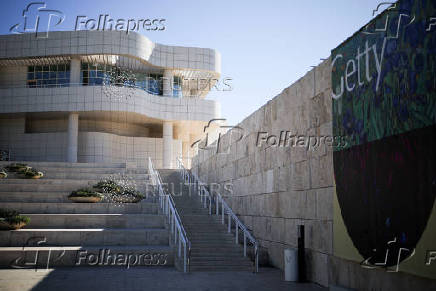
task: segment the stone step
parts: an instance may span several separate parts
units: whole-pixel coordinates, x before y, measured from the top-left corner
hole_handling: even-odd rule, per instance
[[[100,180],[108,178],[112,175],[106,173],[82,172],[73,173],[59,172],[53,172],[49,171],[45,172],[43,170],[44,174],[44,179],[53,179],[76,180],[83,180],[81,179],[90,180]],[[128,180],[140,181],[144,181],[151,182],[149,174],[127,174],[125,175]]]
[[[252,267],[244,266],[231,266],[227,265],[219,266],[214,265],[204,266],[197,266],[193,265],[195,266],[190,266],[190,271],[195,272],[227,272],[246,271],[253,271],[255,267],[251,266]]]
[[[248,259],[243,257],[239,259],[233,258],[233,257],[228,259],[222,260],[199,260],[195,258],[191,258],[190,266],[244,266],[251,267],[253,263],[249,260]]]
[[[89,185],[96,184],[100,179],[71,180],[73,179],[52,179],[44,177],[39,179],[29,179],[23,178],[11,179],[9,178],[0,180],[0,189],[4,189],[5,186],[10,185],[16,186],[21,185],[31,185],[32,187],[36,185],[71,185],[75,187],[82,186],[80,185],[91,184]]]
[[[183,220],[190,223],[194,224],[196,223],[203,224],[212,223],[221,222],[221,217],[209,215],[208,213],[202,214],[191,214],[187,215],[187,214],[180,211],[180,215]],[[205,210],[206,212],[208,211],[206,210]]]
[[[120,228],[165,228],[165,216],[161,215],[129,214],[22,214],[30,217],[30,223],[24,227],[25,229],[42,228]]]
[[[19,163],[28,164],[29,166],[42,168],[43,167],[69,168],[122,168],[126,169],[126,163],[80,163],[58,162],[52,162],[32,161],[0,161],[0,166],[4,167],[12,163]]]
[[[224,240],[235,241],[235,238],[231,236],[224,234],[210,234],[206,235],[198,234],[189,234],[189,238],[191,242],[210,241],[219,241]]]
[[[68,214],[72,213],[83,214],[103,214],[107,213],[114,214],[157,214],[159,207],[157,203],[144,202],[134,203],[121,203],[117,204],[113,203],[29,203],[11,202],[1,203],[1,208],[14,209],[21,213],[41,214],[45,213],[50,214]]]
[[[78,181],[62,183],[64,180],[54,180],[57,181],[53,183],[47,182],[43,182],[39,183],[25,179],[23,179],[22,183],[18,182],[12,183],[5,183],[4,181],[0,182],[0,192],[28,192],[32,191],[39,192],[69,192],[85,187],[89,187],[96,184],[98,181]]]
[[[203,257],[224,256],[237,256],[241,257],[245,254],[242,250],[238,249],[225,249],[227,250],[211,248],[211,250],[194,248],[192,249],[191,250],[191,256],[195,257]]]
[[[48,244],[60,246],[79,245],[83,246],[90,245],[103,245],[107,246],[118,245],[128,245],[133,243],[140,245],[168,245],[169,241],[169,235],[168,230],[164,229],[125,228],[109,229],[111,228],[103,228],[99,229],[25,229],[6,231],[0,231],[0,246],[25,246],[29,240],[36,238],[44,238]]]
[[[239,258],[243,258],[243,253],[239,251],[238,252],[218,253],[207,252],[197,253],[199,252],[194,253],[193,254],[191,250],[191,258],[207,259],[212,260],[218,260],[227,258],[232,257]]]
[[[117,175],[119,174],[124,175],[149,175],[148,170],[144,168],[129,169],[121,168],[76,168],[78,167],[73,168],[51,167],[33,167],[43,172],[47,176],[49,176],[58,173],[68,176],[72,176],[83,173],[96,174],[104,176]],[[10,176],[19,176],[19,173],[9,172]]]
[[[0,191],[0,202],[28,202],[26,203],[43,202],[51,203],[60,202],[69,203],[72,201],[68,199],[68,195],[72,192],[68,191],[48,192],[20,191],[22,192],[4,192]],[[155,202],[156,199],[153,194],[149,192],[146,198],[141,201],[145,202]]]
[[[48,173],[62,173],[69,174],[86,173],[90,173],[106,175],[123,174],[129,175],[142,174],[148,174],[148,169],[144,168],[133,168],[129,169],[123,168],[86,168],[88,167],[82,168],[76,167],[72,168],[56,167],[42,167],[38,169]]]
[[[219,240],[215,241],[207,241],[201,242],[191,241],[191,243],[192,249],[197,248],[240,248],[239,243],[237,246],[234,241],[230,241]]]
[[[202,226],[194,225],[196,226],[186,223],[185,223],[182,221],[185,228],[187,230],[194,232],[209,232],[208,230],[210,230],[210,232],[216,232],[218,231],[220,232],[227,231],[227,226],[220,224],[211,224]]]
[[[231,235],[227,233],[228,232],[223,233],[219,230],[212,230],[208,232],[200,232],[189,230],[188,231],[185,226],[185,229],[185,230],[187,234],[190,239],[212,238],[212,239],[219,238],[229,238],[229,237],[234,239],[234,236]]]
[[[14,183],[6,182],[7,180],[0,182],[0,192],[28,192],[32,191],[39,192],[69,192],[85,187],[90,187],[96,184],[100,180],[55,180],[46,180],[42,179],[33,181],[30,181],[34,179],[24,179],[20,182],[15,181]],[[151,185],[147,185],[146,183],[134,183],[139,191],[151,190],[152,189]]]
[[[128,268],[124,262],[126,258],[130,268],[137,266],[174,266],[174,257],[172,248],[166,245],[150,246],[137,245],[115,246],[83,246],[49,247],[44,246],[32,247],[15,247],[0,247],[0,267],[8,268],[12,267],[43,268],[62,267],[97,266],[101,267],[112,266],[122,266]],[[123,259],[113,265],[115,256],[122,256]],[[36,261],[36,265],[24,265],[31,263]]]
[[[0,180],[0,186],[2,189],[4,185],[34,185],[71,185],[78,186],[86,184],[93,185],[99,182],[101,179],[93,179],[89,178],[85,179],[53,179],[46,177],[38,179],[9,179],[10,178]],[[138,180],[134,180],[136,185],[144,185],[150,182],[148,179],[142,179]]]
[[[225,225],[221,223],[221,220],[213,220],[205,218],[205,220],[204,221],[198,220],[189,220],[183,219],[183,217],[182,215],[181,218],[183,220],[184,224],[188,225],[192,227],[200,227],[198,228],[204,227],[210,225],[219,225],[223,226]]]
[[[202,244],[219,242],[226,243],[235,243],[235,239],[234,237],[224,236],[213,237],[197,236],[189,236],[190,241],[194,244],[198,244],[202,243]]]

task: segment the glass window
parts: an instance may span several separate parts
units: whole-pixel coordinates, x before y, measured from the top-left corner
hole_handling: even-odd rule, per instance
[[[39,66],[28,66],[27,83],[28,87],[45,87],[68,86],[69,84],[69,78],[70,74],[69,69],[69,65],[65,64],[59,64],[55,65],[51,65]]]

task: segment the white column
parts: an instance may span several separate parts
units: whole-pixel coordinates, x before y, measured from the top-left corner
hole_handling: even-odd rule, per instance
[[[67,162],[73,163],[77,163],[78,138],[78,125],[79,115],[76,113],[71,113],[69,114],[68,123],[68,134],[67,155]]]
[[[172,168],[172,154],[173,134],[173,123],[170,121],[164,121],[163,126],[163,168],[166,169]]]
[[[173,84],[174,72],[171,70],[165,70],[163,76],[163,96],[172,97],[173,95]]]
[[[189,153],[190,145],[189,141],[182,141],[182,149],[183,163],[186,168],[190,168],[190,160]]]
[[[80,58],[76,57],[74,57],[71,59],[70,66],[70,83],[72,84],[76,84],[80,83],[80,77],[81,63]]]

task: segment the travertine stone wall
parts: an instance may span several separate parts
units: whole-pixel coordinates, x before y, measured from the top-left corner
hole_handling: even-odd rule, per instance
[[[238,125],[244,129],[243,138],[236,142],[229,142],[230,132],[223,136],[220,142],[222,153],[217,154],[215,150],[201,150],[193,160],[192,170],[198,173],[201,180],[208,183],[233,183],[233,193],[223,192],[227,201],[234,211],[252,231],[254,235],[268,251],[271,265],[283,268],[283,249],[297,246],[297,225],[305,224],[308,273],[309,279],[322,285],[328,285],[328,257],[333,253],[333,199],[334,187],[332,146],[325,143],[313,149],[291,145],[285,146],[267,146],[264,141],[259,148],[256,144],[259,131],[279,137],[281,131],[289,131],[293,134],[308,137],[332,136],[331,115],[331,75],[330,60],[326,60],[248,117]],[[238,140],[240,130],[232,130],[233,140]]]

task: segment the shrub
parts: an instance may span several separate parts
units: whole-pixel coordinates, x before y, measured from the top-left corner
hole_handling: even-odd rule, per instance
[[[17,216],[20,214],[15,210],[13,210],[0,208],[0,218],[12,217],[13,216]]]
[[[6,170],[7,169],[1,168],[0,169],[0,180],[2,178],[6,178],[8,176]]]
[[[20,215],[16,210],[2,209],[0,209],[0,220],[5,222],[11,225],[22,224],[27,224],[30,222],[30,218],[29,217]]]
[[[117,184],[115,181],[111,180],[102,180],[95,185],[94,188],[100,189],[105,193],[112,193],[116,194],[117,193],[121,193],[123,189],[123,187]]]
[[[113,178],[106,179],[101,181],[94,186],[95,189],[99,189],[108,200],[112,202],[119,202],[123,203],[124,202],[129,203],[133,202],[134,203],[138,202],[144,198],[144,195],[138,191],[136,191],[134,185],[130,185],[127,178],[122,177],[120,182],[116,182]]]
[[[68,197],[96,197],[103,198],[103,195],[93,189],[89,188],[82,188],[72,192]]]
[[[13,163],[6,167],[9,171],[14,172],[24,172],[32,168],[27,165],[28,164],[18,163]]]
[[[29,178],[37,176],[43,177],[43,173],[42,172],[37,170],[38,169],[33,169],[31,168],[27,170],[24,173],[25,177]]]

